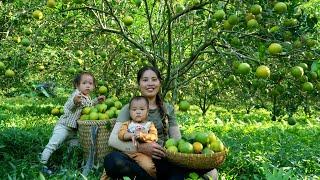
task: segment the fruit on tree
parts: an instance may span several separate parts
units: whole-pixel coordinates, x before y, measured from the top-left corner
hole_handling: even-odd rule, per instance
[[[179,110],[182,111],[188,111],[190,107],[190,105],[188,101],[184,100],[182,100],[179,104]]]
[[[176,14],[177,13],[179,13],[183,11],[185,7],[181,4],[179,3],[177,3],[175,7]]]
[[[239,64],[237,69],[239,73],[245,75],[249,73],[250,73],[251,69],[250,65],[247,63],[241,63]]]
[[[247,27],[250,29],[254,29],[259,27],[259,24],[256,19],[252,19],[247,22]]]
[[[5,76],[7,77],[11,77],[10,78],[15,76],[15,72],[13,70],[9,69],[8,68],[5,72]]]
[[[297,65],[303,68],[303,70],[307,70],[308,69],[308,65],[305,63],[300,63]]]
[[[226,30],[231,30],[233,26],[227,21],[229,20],[225,20],[223,24],[223,28]]]
[[[25,35],[29,35],[32,34],[32,30],[30,26],[29,28],[25,28],[23,32],[24,32]]]
[[[252,5],[250,9],[250,12],[255,15],[257,15],[261,13],[262,11],[262,7],[260,5],[256,4],[254,5]]]
[[[310,82],[306,82],[302,84],[302,90],[307,92],[311,92],[314,88],[313,84]]]
[[[299,81],[303,83],[308,82],[308,78],[309,79],[307,75],[303,75],[303,76],[299,78]]]
[[[142,0],[134,0],[135,5],[138,7],[140,7],[142,3]]]
[[[30,44],[30,43],[29,39],[25,38],[23,38],[21,42],[23,46],[29,46]]]
[[[26,48],[26,52],[30,53],[31,51],[32,53],[32,48],[33,47],[29,46]]]
[[[295,67],[291,68],[291,75],[296,78],[300,78],[304,75],[304,71],[302,67],[298,66],[293,66]]]
[[[271,33],[275,33],[279,31],[280,29],[280,27],[276,25],[276,26],[271,27],[268,31]]]
[[[42,71],[46,68],[45,67],[44,65],[40,65],[36,68],[40,71]]]
[[[106,94],[107,92],[107,87],[105,86],[100,86],[98,90],[99,94]]]
[[[75,53],[76,56],[78,57],[82,57],[83,53],[81,50],[77,50]]]
[[[101,51],[100,54],[101,58],[105,59],[107,57],[107,53],[105,51]]]
[[[13,37],[13,39],[16,43],[20,43],[21,41],[21,40],[20,36],[17,36]]]
[[[284,22],[284,26],[291,27],[296,26],[298,24],[298,20],[294,18],[289,18],[291,19],[286,19]]]
[[[287,5],[285,3],[281,2],[277,2],[274,6],[275,13],[276,12],[280,14],[285,13],[287,10]]]
[[[306,39],[306,45],[309,47],[314,47],[316,44],[317,43],[316,40],[312,39]]]
[[[48,0],[47,2],[47,6],[50,8],[54,8],[56,4],[55,0]]]
[[[122,20],[125,26],[131,26],[133,23],[133,18],[130,16],[125,16]]]
[[[255,15],[251,13],[247,13],[245,17],[245,19],[247,22],[252,19],[255,19]]]
[[[0,70],[5,69],[5,65],[1,60],[0,63]]]
[[[73,0],[73,2],[77,4],[81,4],[84,3],[84,0]]]
[[[318,78],[318,74],[315,72],[310,72],[309,75],[310,79],[315,80]]]
[[[268,52],[272,55],[274,55],[278,54],[282,52],[282,46],[278,43],[271,43],[268,48]]]
[[[234,14],[232,16],[231,14],[228,18],[228,21],[230,25],[236,25],[237,24],[239,20],[238,21],[238,16]]]
[[[302,42],[298,39],[293,42],[293,47],[297,49],[302,47]]]
[[[294,119],[292,116],[290,116],[287,121],[288,121],[288,124],[291,125],[295,125],[296,123],[295,117]]]
[[[39,10],[35,10],[32,14],[32,16],[36,19],[40,20],[43,19],[43,13]]]
[[[265,66],[266,65],[263,65],[259,66],[256,70],[256,76],[260,78],[266,78],[270,77],[270,71],[269,67]]]
[[[220,9],[216,11],[215,12],[213,16],[217,21],[220,21],[224,19],[226,14],[225,14],[224,10]]]

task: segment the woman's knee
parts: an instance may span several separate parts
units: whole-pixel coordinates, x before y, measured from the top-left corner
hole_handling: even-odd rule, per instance
[[[104,167],[106,170],[106,171],[115,169],[122,168],[126,166],[126,158],[124,154],[120,152],[112,152],[108,154],[107,154],[104,159]]]

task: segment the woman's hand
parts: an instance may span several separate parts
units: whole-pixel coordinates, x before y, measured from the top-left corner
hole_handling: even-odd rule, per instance
[[[140,152],[150,156],[155,159],[160,159],[164,157],[165,157],[165,153],[163,148],[157,143],[156,142],[153,142],[149,143],[143,143],[139,144],[137,149],[139,153]]]

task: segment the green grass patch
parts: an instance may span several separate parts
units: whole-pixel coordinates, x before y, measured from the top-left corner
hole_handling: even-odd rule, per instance
[[[202,130],[213,131],[225,144],[229,149],[229,153],[224,164],[219,169],[220,177],[227,179],[286,179],[286,177],[301,179],[311,179],[318,178],[320,174],[320,143],[318,143],[320,135],[320,129],[319,122],[316,114],[310,118],[301,113],[296,114],[297,124],[290,127],[285,119],[278,121],[272,121],[269,112],[265,110],[258,110],[254,111],[249,114],[241,113],[245,111],[229,111],[220,107],[211,108],[205,117],[201,116],[201,113],[198,108],[192,106],[192,110],[187,112],[181,112],[177,111],[177,119],[180,125],[182,133],[186,134],[196,131]],[[39,178],[40,165],[38,161],[39,156],[50,137],[54,126],[58,118],[50,114],[51,108],[63,105],[65,99],[61,99],[19,98],[0,98],[0,162],[2,165],[0,171],[0,179],[35,179]],[[56,174],[49,179],[83,179],[81,172],[84,164],[81,149],[73,149],[69,154],[66,146],[62,146],[59,150],[54,153],[49,163],[56,169]],[[98,179],[102,171],[102,167],[96,166],[89,175],[87,179]]]

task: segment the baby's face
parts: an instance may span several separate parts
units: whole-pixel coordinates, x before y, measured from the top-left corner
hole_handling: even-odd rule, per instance
[[[133,121],[138,122],[142,122],[146,120],[148,115],[148,107],[147,102],[143,99],[139,99],[141,100],[135,100],[131,102],[130,111],[130,116]]]
[[[94,81],[92,76],[88,74],[83,74],[81,77],[80,83],[77,88],[82,94],[87,96],[94,88]]]

